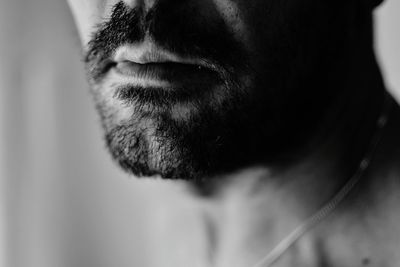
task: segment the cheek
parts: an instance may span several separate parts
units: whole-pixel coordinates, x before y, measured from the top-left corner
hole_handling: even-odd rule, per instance
[[[273,31],[274,25],[270,25],[274,18],[271,18],[271,12],[273,12],[272,17],[282,12],[281,8],[276,8],[279,6],[287,6],[288,3],[295,2],[298,0],[212,0],[219,13],[223,18],[225,22],[234,34],[235,38],[242,43],[242,44],[247,51],[258,56],[258,46],[265,43],[267,40],[268,31]]]
[[[246,11],[240,4],[235,1],[229,0],[214,0],[214,4],[218,12],[234,35],[236,40],[240,41],[246,48],[250,49],[252,46],[250,42],[250,38],[248,29],[248,25],[246,24],[245,15]]]
[[[113,6],[120,1],[118,0],[68,0],[68,3],[72,12],[82,43],[85,47],[89,41],[92,34],[98,24],[104,21],[104,19],[110,16]]]

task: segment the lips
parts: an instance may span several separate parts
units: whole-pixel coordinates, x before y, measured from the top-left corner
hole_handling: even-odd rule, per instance
[[[126,45],[119,47],[114,54],[114,61],[117,62],[128,61],[140,64],[157,63],[173,62],[177,63],[197,65],[202,65],[204,60],[187,56],[182,56],[168,50],[156,44],[150,40],[146,40],[141,43]]]
[[[117,50],[114,57],[115,67],[116,72],[121,75],[128,78],[152,81],[166,82],[172,85],[188,86],[193,85],[203,85],[218,82],[218,73],[204,60],[193,58],[180,56],[156,46],[152,43],[145,44],[125,46]]]

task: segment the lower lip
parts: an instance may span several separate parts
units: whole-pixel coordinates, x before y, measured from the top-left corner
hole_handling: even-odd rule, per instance
[[[122,81],[115,94],[118,99],[127,103],[139,102],[148,106],[169,106],[178,103],[186,102],[200,99],[223,82],[217,72],[207,68],[200,68],[194,65],[171,63],[138,64],[130,62],[120,62],[114,66],[115,72],[123,77]]]
[[[143,80],[167,82],[172,85],[183,86],[191,86],[198,85],[196,86],[209,85],[219,83],[219,77],[217,72],[204,67],[189,64],[169,63],[158,63],[140,64],[124,61],[116,64],[115,68],[117,73],[124,76],[124,77]]]

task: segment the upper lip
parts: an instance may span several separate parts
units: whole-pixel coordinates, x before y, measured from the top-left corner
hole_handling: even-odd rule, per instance
[[[210,68],[210,64],[205,60],[197,58],[187,57],[181,56],[177,54],[167,50],[157,45],[152,42],[144,42],[139,44],[131,44],[122,46],[116,50],[113,57],[113,61],[117,63],[128,62],[142,65],[149,64],[175,63],[179,64],[192,65]]]

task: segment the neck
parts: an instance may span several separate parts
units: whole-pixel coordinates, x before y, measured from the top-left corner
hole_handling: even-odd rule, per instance
[[[352,79],[347,82],[346,90],[342,90],[344,95],[339,97],[316,132],[308,143],[306,148],[302,148],[295,158],[289,155],[287,162],[266,165],[247,169],[218,180],[213,187],[213,194],[205,199],[207,224],[209,228],[212,243],[209,247],[216,266],[252,266],[255,260],[264,255],[296,227],[329,201],[355,172],[360,162],[367,150],[375,130],[375,124],[382,108],[384,93],[382,81],[374,60],[368,65],[358,69],[351,74]],[[243,252],[250,254],[243,258]],[[239,255],[240,259],[231,256]]]

